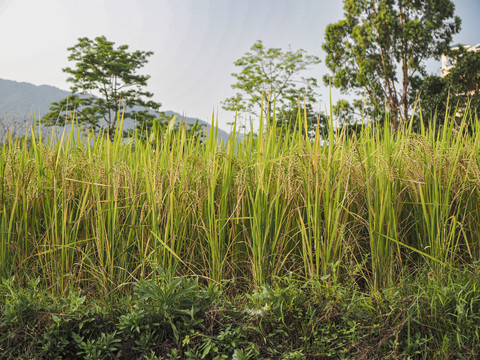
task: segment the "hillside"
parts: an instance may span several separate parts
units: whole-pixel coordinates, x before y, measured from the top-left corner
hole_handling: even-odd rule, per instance
[[[51,102],[59,101],[71,93],[70,92],[48,85],[42,85],[38,86],[27,82],[19,82],[10,80],[0,79],[0,139],[2,139],[7,127],[13,130],[18,134],[24,133],[26,124],[30,124],[33,114],[37,117],[48,112]],[[194,118],[186,117],[186,123],[194,123],[198,120],[200,124],[204,124],[207,131],[210,127],[210,124],[202,120]],[[225,142],[228,138],[228,133],[218,128],[217,137]],[[167,115],[178,114],[177,121],[182,121],[182,116],[174,111],[166,111]],[[133,128],[133,121],[126,123],[125,128]]]

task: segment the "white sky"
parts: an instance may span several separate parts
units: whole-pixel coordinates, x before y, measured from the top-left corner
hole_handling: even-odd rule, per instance
[[[79,36],[92,38],[103,35],[118,45],[128,44],[131,50],[146,50],[155,52],[142,72],[151,75],[147,89],[154,93],[154,100],[162,103],[162,110],[171,110],[209,121],[213,110],[218,111],[220,127],[229,131],[227,123],[233,120],[233,114],[221,110],[220,102],[235,93],[230,86],[234,80],[230,74],[237,71],[233,63],[247,51],[256,40],[262,40],[265,46],[296,50],[301,47],[310,54],[319,56],[323,63],[312,69],[308,75],[321,79],[328,71],[324,64],[325,55],[321,47],[324,40],[324,30],[327,25],[342,18],[343,1],[339,0],[0,0],[0,78],[33,83],[37,85],[46,84],[68,90],[67,75],[60,70],[69,65],[67,48],[75,45]],[[480,30],[478,20],[480,12],[480,0],[454,0],[457,14],[462,18],[462,30],[454,39],[454,43],[459,42],[473,45],[480,42]],[[320,102],[329,103],[329,91],[322,84]],[[430,72],[439,73],[441,64],[431,62],[428,67]],[[338,93],[334,92],[334,101],[341,97]]]

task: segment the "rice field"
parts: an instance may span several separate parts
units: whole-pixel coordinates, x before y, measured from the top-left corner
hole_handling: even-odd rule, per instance
[[[156,267],[175,269],[180,276],[197,276],[209,282],[230,281],[245,289],[252,289],[287,275],[306,280],[317,278],[333,283],[352,281],[367,289],[381,289],[395,285],[407,277],[444,275],[453,269],[477,266],[480,257],[480,122],[474,111],[465,111],[462,121],[446,118],[442,127],[433,126],[413,132],[413,119],[393,134],[389,126],[380,127],[364,126],[359,136],[349,136],[344,130],[331,127],[323,135],[318,127],[309,137],[300,128],[294,131],[275,128],[274,119],[261,119],[260,133],[241,136],[235,126],[228,142],[218,144],[214,128],[203,140],[188,138],[186,129],[157,136],[154,142],[122,141],[119,135],[112,142],[104,137],[81,138],[76,127],[57,138],[48,136],[48,129],[32,130],[31,138],[9,139],[0,146],[0,277],[15,276],[20,283],[39,277],[42,286],[61,296],[71,289],[84,290],[94,287],[99,293],[128,292],[139,279],[148,278]]]

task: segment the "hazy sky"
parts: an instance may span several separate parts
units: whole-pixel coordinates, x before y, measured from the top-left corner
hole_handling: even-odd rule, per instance
[[[232,114],[221,110],[220,102],[235,93],[230,86],[234,81],[230,74],[236,71],[233,62],[244,54],[256,40],[262,40],[265,46],[296,49],[301,48],[322,59],[322,63],[311,70],[309,74],[319,79],[329,71],[324,65],[324,53],[321,48],[326,25],[340,19],[343,13],[342,0],[82,0],[0,0],[0,78],[56,86],[68,91],[67,75],[60,70],[69,65],[67,48],[75,45],[79,37],[93,38],[102,34],[118,45],[128,44],[131,50],[147,50],[155,52],[142,72],[151,75],[148,90],[154,93],[154,100],[162,103],[162,110],[172,110],[209,121],[214,108],[219,114],[220,127],[228,130],[226,123],[232,120]],[[480,29],[478,18],[480,11],[480,0],[455,0],[456,12],[462,19],[462,30],[453,41],[474,45],[480,42]],[[328,102],[328,91],[322,85],[320,101]],[[429,71],[439,73],[440,63],[429,63]],[[335,101],[340,96],[335,92]]]

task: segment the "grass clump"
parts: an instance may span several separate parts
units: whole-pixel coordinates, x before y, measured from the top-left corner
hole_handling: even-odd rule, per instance
[[[86,139],[76,135],[74,126],[69,134],[47,138],[34,129],[29,139],[8,139],[0,147],[0,274],[3,279],[15,278],[15,287],[5,279],[3,290],[2,342],[14,357],[31,351],[17,344],[26,339],[39,339],[50,328],[42,345],[54,353],[105,359],[109,354],[174,358],[225,358],[308,358],[346,357],[421,358],[425,353],[438,358],[476,356],[478,331],[476,324],[480,218],[480,123],[473,111],[465,111],[462,121],[447,117],[440,129],[433,126],[413,132],[413,119],[393,134],[388,126],[364,126],[357,137],[330,125],[325,134],[276,128],[272,119],[263,119],[259,135],[234,133],[226,143],[217,143],[214,127],[205,138],[188,138],[186,129],[149,136],[147,142],[135,137],[127,141],[90,136]],[[80,318],[67,310],[75,301],[84,303]],[[221,312],[213,306],[218,296],[227,304]],[[52,314],[44,325],[38,314]],[[429,322],[441,327],[438,333]],[[93,306],[99,298],[101,307]]]
[[[322,137],[318,134],[311,140],[302,131],[280,132],[271,126],[256,138],[251,134],[240,141],[235,133],[226,144],[218,144],[213,134],[204,141],[187,139],[185,130],[158,138],[154,146],[137,139],[129,143],[113,142],[101,137],[83,140],[70,134],[56,140],[44,140],[39,133],[29,141],[9,140],[2,145],[0,160],[0,213],[0,272],[5,278],[14,275],[21,281],[26,274],[41,278],[43,285],[57,293],[63,293],[70,285],[83,290],[92,287],[106,293],[129,288],[129,284],[149,275],[157,264],[166,269],[179,265],[185,275],[198,274],[217,282],[231,278],[258,287],[275,277],[293,273],[306,279],[327,276],[337,282],[359,267],[358,275],[367,287],[378,289],[397,283],[400,275],[425,267],[437,274],[478,261],[480,252],[477,234],[479,229],[479,134],[466,129],[478,127],[478,118],[470,117],[459,124],[447,120],[441,130],[433,128],[414,134],[408,124],[393,135],[389,129],[364,127],[358,139],[339,130]]]

